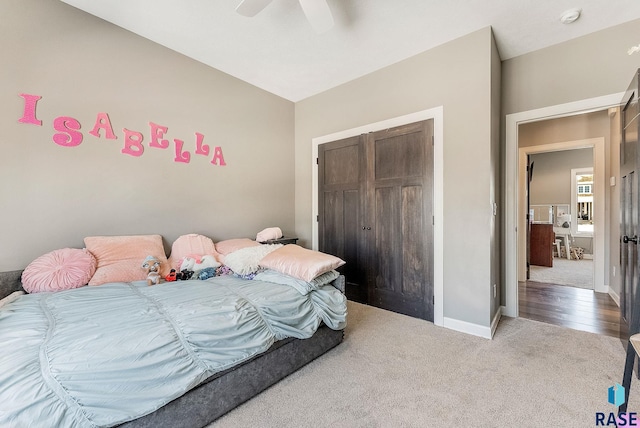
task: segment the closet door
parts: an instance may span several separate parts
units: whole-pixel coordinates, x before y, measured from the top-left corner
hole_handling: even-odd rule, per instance
[[[362,208],[364,199],[363,149],[362,136],[350,138],[319,145],[318,170],[319,177],[318,214],[319,250],[339,257],[346,261],[345,265],[338,270],[346,277],[346,295],[347,299],[368,304],[368,277],[366,269],[367,249],[366,237],[362,229],[363,225]]]
[[[365,217],[367,241],[371,249],[369,253],[369,304],[408,315],[433,321],[433,121],[429,120],[373,133],[366,135],[365,149],[366,169]]]

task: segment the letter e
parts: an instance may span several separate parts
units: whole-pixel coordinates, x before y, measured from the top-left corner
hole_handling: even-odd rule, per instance
[[[158,125],[152,122],[149,122],[150,127],[150,131],[151,141],[149,144],[150,147],[160,148],[165,149],[169,147],[169,141],[162,138],[167,131],[168,131],[168,127]]]

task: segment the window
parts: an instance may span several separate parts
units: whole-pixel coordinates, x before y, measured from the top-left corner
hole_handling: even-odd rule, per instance
[[[586,195],[591,194],[591,185],[578,185],[578,188],[577,193],[580,195]]]
[[[574,190],[572,194],[571,230],[573,235],[593,235],[593,230],[594,220],[593,216],[594,210],[593,203],[593,167],[587,168],[571,169],[572,186],[570,187]]]

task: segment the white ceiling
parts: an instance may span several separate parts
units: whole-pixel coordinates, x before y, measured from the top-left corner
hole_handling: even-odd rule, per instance
[[[234,11],[238,0],[61,0],[71,5],[286,99],[296,102],[487,26],[493,28],[501,58],[504,60],[625,22],[640,18],[640,0],[328,0],[336,25],[326,33],[316,34],[307,21],[297,0],[275,0],[254,18],[242,17]],[[559,18],[563,11],[573,8],[582,8],[582,17],[571,25],[560,24]],[[615,48],[627,50],[629,46]]]

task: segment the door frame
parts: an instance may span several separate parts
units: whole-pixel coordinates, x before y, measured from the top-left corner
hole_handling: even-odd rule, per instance
[[[373,132],[416,122],[433,119],[434,123],[434,146],[433,189],[434,240],[433,244],[434,264],[434,325],[444,326],[444,318],[443,309],[444,305],[443,264],[444,237],[443,226],[444,211],[443,204],[443,148],[444,144],[443,121],[443,106],[433,108],[357,127],[318,137],[312,138],[312,246],[313,250],[318,250],[318,166],[317,162],[318,154],[318,146],[325,143],[351,137],[365,133]]]
[[[505,283],[505,305],[502,312],[504,316],[518,317],[518,260],[519,256],[518,239],[518,210],[520,196],[519,183],[519,165],[518,126],[525,123],[586,113],[618,106],[623,98],[624,92],[562,104],[545,107],[506,115],[506,123],[504,185],[503,189],[505,201],[504,245]]]
[[[608,287],[605,283],[604,273],[605,261],[605,210],[605,141],[603,136],[594,138],[555,143],[519,148],[519,194],[525,194],[527,175],[526,170],[527,156],[533,154],[588,148],[592,149],[594,182],[594,200],[595,216],[593,238],[593,289],[597,292],[608,292]],[[526,259],[525,255],[526,247],[526,234],[520,234],[518,238],[518,281],[526,281]],[[523,231],[526,227],[526,201],[523,197],[519,207],[518,226]]]

